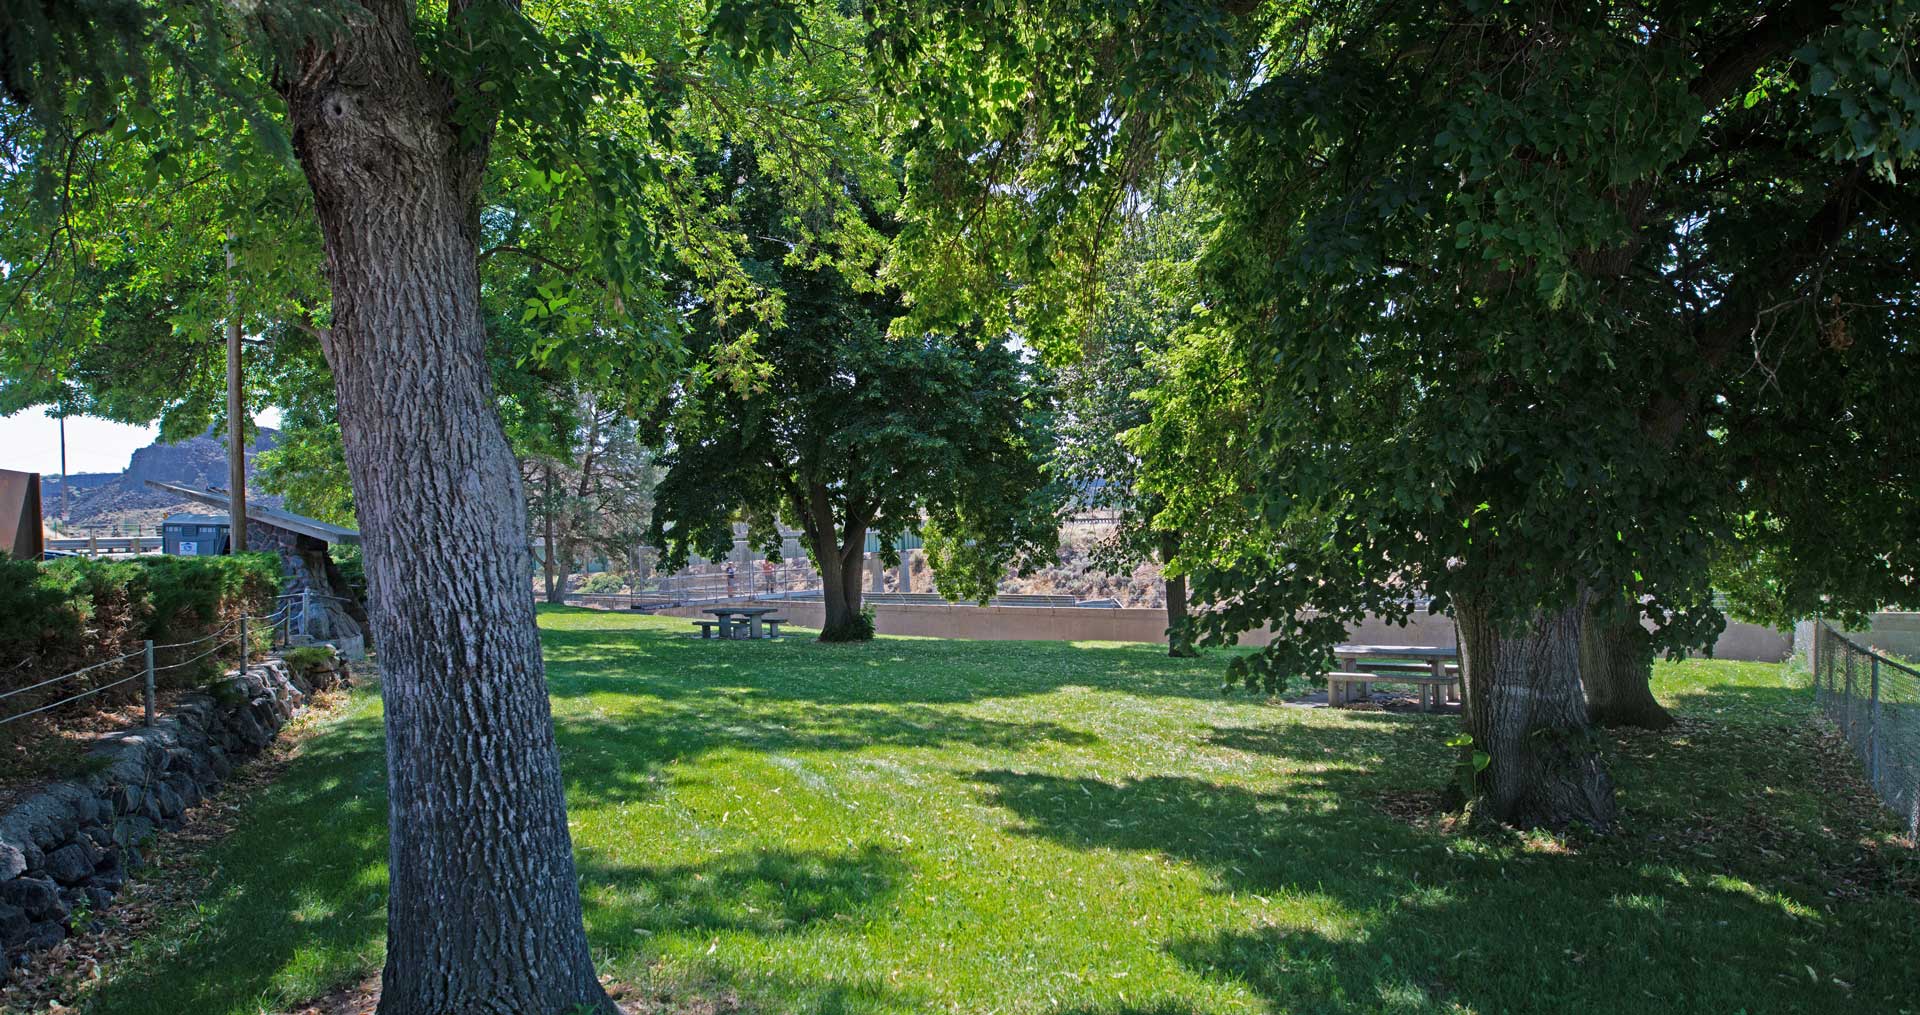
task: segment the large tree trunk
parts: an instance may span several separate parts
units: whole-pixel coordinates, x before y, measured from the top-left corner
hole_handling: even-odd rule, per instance
[[[1579,637],[1585,610],[1584,601],[1557,611],[1539,613],[1526,625],[1496,625],[1487,610],[1472,601],[1456,598],[1454,605],[1459,627],[1466,689],[1464,719],[1475,749],[1488,755],[1486,768],[1475,777],[1476,807],[1497,820],[1520,826],[1561,828],[1578,821],[1600,831],[1611,828],[1616,814],[1612,784],[1599,759],[1587,719],[1579,672]]]
[[[804,495],[796,489],[790,499],[808,537],[821,574],[824,612],[820,641],[832,642],[868,639],[872,634],[860,620],[862,597],[862,560],[869,519],[849,517],[843,532],[837,524],[830,491],[822,483],[807,484]]]
[[[828,534],[824,546],[815,548],[820,564],[825,613],[821,641],[863,640],[868,634],[859,620],[863,599],[861,559],[863,555],[865,531],[850,532],[844,549],[831,535],[834,530],[830,519],[821,529]]]
[[[336,381],[343,441],[364,536],[374,632],[381,647],[390,811],[390,898],[381,1015],[550,1015],[579,1008],[614,1011],[597,981],[583,928],[560,772],[527,576],[526,515],[518,470],[497,418],[485,350],[476,262],[476,199],[486,154],[446,121],[454,103],[448,87],[425,76],[405,2],[386,0],[351,18],[339,34],[301,52],[295,79],[283,82],[297,152],[314,193],[333,297],[333,326],[323,344]]]
[[[1586,693],[1590,722],[1601,725],[1663,729],[1673,724],[1673,717],[1652,695],[1650,687],[1654,654],[1648,633],[1633,614],[1601,602],[1585,618],[1580,643],[1581,676]]]
[[[848,569],[843,563],[844,557],[836,546],[820,558],[825,612],[821,640],[848,640],[846,633],[855,631],[862,606],[863,593],[859,568]]]
[[[1169,656],[1177,658],[1197,656],[1188,625],[1188,598],[1187,583],[1183,574],[1164,578],[1168,627]],[[1163,566],[1178,553],[1179,537],[1171,532],[1160,535],[1159,557]]]

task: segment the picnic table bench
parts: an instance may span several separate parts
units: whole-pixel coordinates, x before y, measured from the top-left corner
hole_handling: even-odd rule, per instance
[[[1417,688],[1421,711],[1427,711],[1444,702],[1460,700],[1458,649],[1445,646],[1382,645],[1341,645],[1334,652],[1339,669],[1327,675],[1329,704],[1338,707],[1370,692],[1372,683],[1414,684]]]
[[[779,637],[779,625],[788,622],[787,618],[765,616],[777,611],[772,608],[746,607],[715,607],[702,611],[714,615],[717,619],[710,621],[696,619],[692,622],[701,629],[701,639],[718,637],[722,639]],[[763,629],[770,631],[763,636]]]

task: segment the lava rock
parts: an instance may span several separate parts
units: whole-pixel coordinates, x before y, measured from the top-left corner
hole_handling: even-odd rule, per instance
[[[19,877],[0,883],[0,903],[17,906],[33,919],[64,918],[65,912],[60,899],[57,886],[52,881],[29,877]]]
[[[155,827],[151,820],[143,816],[136,815],[119,819],[114,825],[113,836],[114,842],[122,847],[131,847],[140,843],[153,834]]]
[[[25,939],[31,924],[24,910],[17,906],[0,904],[0,947],[12,949]]]
[[[158,813],[158,818],[168,820],[178,817],[184,809],[184,803],[176,792],[167,783],[162,783],[154,788],[152,794]]]
[[[47,871],[56,880],[65,885],[79,885],[91,876],[98,861],[97,850],[89,841],[81,840],[66,845],[49,854],[47,860]]]
[[[66,931],[62,923],[54,921],[45,921],[32,924],[19,947],[24,952],[40,951],[59,944],[66,938]]]

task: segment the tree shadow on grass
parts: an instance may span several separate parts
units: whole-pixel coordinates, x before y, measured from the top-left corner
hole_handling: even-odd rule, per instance
[[[723,935],[744,934],[765,938],[803,934],[823,924],[862,922],[887,910],[910,874],[907,863],[897,851],[871,843],[854,851],[836,852],[775,848],[744,851],[699,864],[654,866],[621,864],[585,851],[580,858],[586,925],[594,946],[641,957],[654,955],[676,935],[701,943]],[[765,970],[744,970],[717,956],[695,959],[685,980],[664,986],[660,999],[670,1011],[732,1010],[736,998],[746,1011],[837,1015],[856,1012],[901,1012],[921,1010],[911,999],[878,978],[827,974],[801,979],[766,975]]]
[[[1920,907],[1890,895],[1841,906],[1782,859],[1765,869],[1732,856],[1754,848],[1736,838],[1709,850],[1665,849],[1636,833],[1582,845],[1504,836],[1470,838],[1393,821],[1372,804],[1395,780],[1422,772],[1398,741],[1428,739],[1399,716],[1334,727],[1299,724],[1212,730],[1209,745],[1255,753],[1284,776],[1250,786],[1183,775],[1157,775],[1126,781],[992,770],[974,774],[989,800],[1019,818],[1018,831],[1075,848],[1153,853],[1190,864],[1235,897],[1278,900],[1272,921],[1188,934],[1165,943],[1170,955],[1202,975],[1235,983],[1279,1011],[1438,1011],[1561,1012],[1893,1010],[1920,985],[1920,974],[1897,956],[1920,941]],[[1681,764],[1723,769],[1740,765],[1723,756],[1692,756]],[[1162,1010],[1151,1006],[1083,1009],[1108,1015]],[[1451,724],[1435,723],[1429,737],[1444,736]]]
[[[705,936],[724,931],[766,936],[799,932],[820,921],[850,918],[883,907],[904,879],[907,865],[895,851],[871,844],[855,851],[842,853],[780,849],[755,849],[702,864],[657,866],[617,864],[588,852],[580,856],[580,872],[589,897],[587,920],[590,932],[597,940],[616,940],[625,933],[648,937],[679,932]]]
[[[1040,744],[1088,745],[1099,741],[1092,733],[1047,721],[1022,722],[979,717],[925,705],[818,706],[809,703],[716,693],[706,697],[653,702],[634,712],[560,715],[557,730],[570,801],[591,806],[652,798],[661,787],[659,771],[671,763],[727,749],[773,754],[859,750],[877,747],[941,749],[961,746],[1005,750],[1028,750]]]
[[[750,690],[768,699],[808,701],[823,704],[947,704],[1049,693],[1070,686],[1148,696],[1171,696],[1215,700],[1222,696],[1226,653],[1195,659],[1173,659],[1153,645],[1094,645],[1062,642],[881,639],[865,644],[824,644],[796,639],[773,642],[732,642],[685,637],[651,628],[548,629],[542,632],[553,695],[558,699],[629,690],[636,685],[661,698],[707,695],[720,688]]]

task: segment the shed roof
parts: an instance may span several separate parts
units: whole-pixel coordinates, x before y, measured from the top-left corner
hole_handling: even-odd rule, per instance
[[[247,519],[251,522],[305,535],[330,543],[358,544],[362,541],[358,531],[307,517],[262,506],[249,502],[247,506]],[[153,480],[146,480],[149,486],[180,495],[209,506],[230,510],[230,501],[227,491],[211,488],[199,489]]]
[[[210,525],[227,526],[230,522],[229,516],[223,515],[198,514],[183,512],[168,516],[162,520],[162,525],[190,525],[203,526]]]

